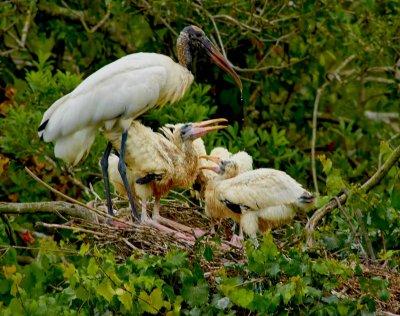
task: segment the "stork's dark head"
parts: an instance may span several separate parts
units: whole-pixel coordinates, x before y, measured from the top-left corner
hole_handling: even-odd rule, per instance
[[[209,39],[205,34],[203,30],[196,26],[192,25],[184,28],[181,32],[177,40],[177,50],[179,62],[182,65],[191,70],[192,66],[193,56],[194,52],[197,51],[201,53],[205,53],[210,59],[213,62],[219,67],[229,74],[234,80],[242,92],[242,85],[241,81],[239,77],[233,69],[230,63],[220,52],[212,43]]]
[[[180,131],[181,137],[183,141],[192,141],[207,134],[209,132],[225,128],[227,127],[224,125],[217,125],[220,123],[226,123],[228,120],[221,118],[217,119],[213,119],[205,121],[193,123],[186,123],[180,126]]]

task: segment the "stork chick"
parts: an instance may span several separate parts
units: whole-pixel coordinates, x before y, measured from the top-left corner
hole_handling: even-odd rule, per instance
[[[232,160],[238,164],[239,172],[240,173],[254,169],[253,168],[253,161],[251,156],[245,151],[241,151],[235,154],[230,153],[226,148],[222,147],[216,147],[211,151],[209,156],[202,154],[200,156],[201,159],[200,164],[200,169],[199,175],[197,180],[200,186],[200,197],[204,198],[205,194],[206,187],[208,182],[215,178],[218,175],[214,172],[207,169],[211,169],[222,160]],[[213,159],[209,159],[210,156]]]
[[[213,119],[205,122],[168,125],[161,129],[163,134],[153,132],[150,128],[146,127],[135,120],[128,131],[129,135],[126,154],[127,174],[131,180],[130,184],[141,201],[142,205],[142,221],[148,221],[146,205],[147,201],[154,196],[155,200],[153,212],[153,221],[159,221],[175,228],[191,232],[190,228],[184,226],[159,216],[160,198],[165,195],[173,188],[186,188],[191,187],[198,174],[199,168],[199,158],[194,143],[199,138],[212,131],[221,129],[227,126],[216,125],[227,120],[223,119]],[[115,158],[109,159],[110,179],[115,186],[117,190],[121,189],[121,184],[122,179],[111,176],[117,174],[115,170],[115,166],[112,162]],[[118,146],[118,138],[110,136],[110,139],[115,139],[115,146]],[[130,151],[130,148],[140,148],[141,150]]]
[[[266,168],[253,170],[238,174],[238,163],[228,160],[222,160],[214,170],[219,176],[208,185],[206,204],[209,214],[230,217],[241,224],[240,226],[246,234],[255,239],[258,230],[263,231],[271,229],[291,220],[294,216],[297,209],[305,209],[313,205],[314,197],[307,191],[296,181],[284,172],[278,170]]]

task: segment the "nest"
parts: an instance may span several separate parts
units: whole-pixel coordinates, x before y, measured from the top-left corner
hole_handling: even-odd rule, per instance
[[[193,228],[198,228],[207,233],[203,236],[196,239],[191,243],[159,230],[153,227],[138,223],[131,223],[130,209],[126,207],[126,202],[115,201],[114,205],[124,206],[118,210],[120,214],[119,223],[130,223],[125,228],[117,225],[110,225],[105,222],[97,222],[79,218],[75,218],[64,225],[40,223],[45,227],[64,228],[74,230],[83,234],[84,240],[95,244],[97,248],[115,248],[117,261],[124,261],[132,255],[155,255],[162,256],[172,250],[179,249],[186,252],[189,258],[194,259],[199,262],[211,284],[215,284],[214,279],[221,267],[226,267],[228,275],[238,273],[233,269],[229,269],[230,266],[244,263],[246,259],[244,249],[236,247],[229,242],[232,234],[232,222],[225,220],[219,226],[217,233],[211,234],[211,221],[204,215],[201,207],[175,200],[165,200],[159,215]],[[396,313],[400,313],[400,274],[396,271],[382,265],[365,261],[361,266],[363,275],[368,278],[377,276],[390,282],[390,297],[388,301],[376,300],[378,310],[384,310]],[[336,289],[331,292],[341,298],[358,299],[363,293],[358,278],[354,276],[344,282]],[[207,247],[212,249],[212,257],[206,259],[203,254]],[[280,242],[278,237],[277,244],[278,248],[288,248],[287,242]],[[274,237],[282,235],[282,230],[278,229],[274,231]],[[97,203],[96,208],[106,210],[106,205]],[[148,209],[152,209],[151,204]]]
[[[62,228],[68,228],[84,234],[87,241],[92,242],[99,248],[116,248],[117,260],[123,261],[134,254],[164,255],[174,249],[185,250],[190,258],[196,257],[204,268],[209,274],[227,264],[243,263],[245,256],[243,248],[236,247],[230,243],[233,223],[229,220],[224,220],[219,226],[216,234],[211,234],[211,222],[203,213],[202,208],[194,205],[184,204],[180,201],[172,200],[165,200],[160,211],[161,216],[192,228],[200,229],[206,233],[200,237],[193,235],[193,242],[189,242],[173,235],[166,233],[146,224],[132,223],[129,208],[124,207],[119,209],[118,221],[110,225],[105,222],[96,222],[75,218],[66,225],[47,225],[47,227]],[[212,259],[206,260],[202,255],[199,259],[199,254],[203,253],[207,246],[212,249]],[[92,205],[98,209],[105,208],[105,205]],[[148,209],[152,209],[152,205],[149,205]],[[118,201],[114,204],[119,205]]]

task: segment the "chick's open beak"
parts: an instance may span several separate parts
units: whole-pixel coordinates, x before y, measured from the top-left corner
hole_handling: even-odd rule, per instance
[[[191,135],[194,138],[198,138],[203,136],[212,131],[223,129],[227,127],[226,125],[217,125],[220,123],[225,123],[228,121],[227,120],[223,118],[218,118],[220,119],[213,119],[192,124]]]
[[[214,166],[203,166],[198,169],[203,170],[210,170],[218,174],[220,173],[220,169],[218,165]]]
[[[242,93],[243,88],[241,80],[237,74],[232,67],[231,63],[224,57],[221,53],[212,43],[206,36],[204,36],[201,41],[201,42],[207,53],[213,62],[231,76],[239,88]]]
[[[200,159],[204,159],[214,162],[214,163],[219,164],[221,162],[221,158],[218,157],[205,155],[203,155],[199,156]]]

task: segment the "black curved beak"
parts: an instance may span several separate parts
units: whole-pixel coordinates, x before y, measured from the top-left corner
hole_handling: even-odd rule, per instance
[[[212,43],[205,35],[200,41],[206,52],[213,62],[231,76],[239,88],[241,92],[243,88],[241,80],[237,74],[232,67],[231,63],[224,57],[221,53]]]

